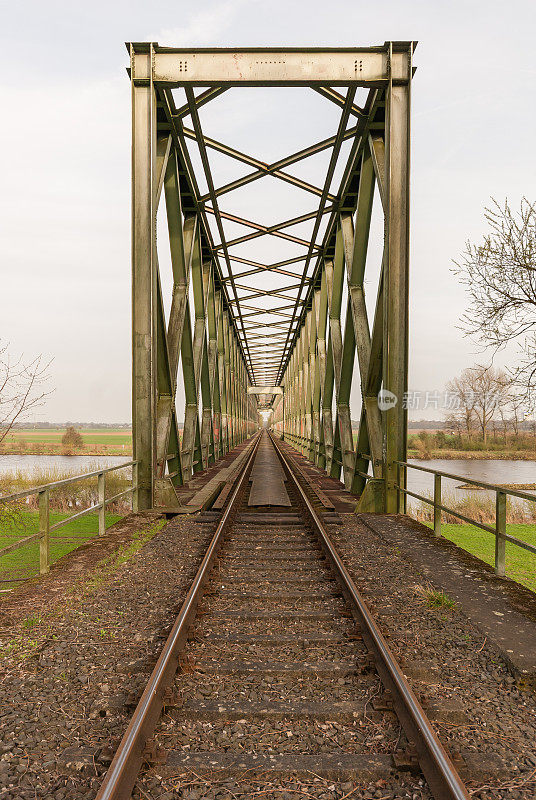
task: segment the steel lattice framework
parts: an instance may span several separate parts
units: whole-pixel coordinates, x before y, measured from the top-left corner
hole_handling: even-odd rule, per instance
[[[177,504],[173,489],[205,468],[258,427],[258,408],[274,408],[273,427],[332,476],[343,476],[346,487],[359,496],[364,509],[397,511],[398,461],[405,461],[407,420],[402,400],[407,387],[409,220],[409,129],[413,42],[388,42],[382,47],[343,49],[174,49],[147,43],[130,43],[133,126],[133,415],[135,457],[139,459],[140,507]],[[288,86],[309,88],[338,110],[338,123],[333,135],[269,164],[204,134],[199,109],[238,86]],[[220,199],[268,176],[310,196],[312,209],[272,225],[222,210]],[[363,290],[375,186],[378,191],[384,217],[384,245],[375,314],[370,325]],[[156,248],[156,217],[161,195],[165,200],[173,280],[171,307],[166,320]],[[302,252],[270,263],[240,256],[237,247],[271,236]],[[209,153],[216,152],[249,168],[242,176],[217,186]],[[329,157],[321,186],[295,175],[295,165],[324,151]],[[356,351],[362,394],[361,416],[356,448],[351,425],[350,396]],[[181,442],[176,408],[177,374],[181,363],[185,400],[184,428]],[[382,387],[400,402],[381,412],[376,397]],[[344,145],[348,151],[337,190],[332,186]],[[201,175],[195,173],[188,140],[195,143]],[[261,406],[248,386],[268,389]],[[230,223],[242,229],[239,236],[225,236]],[[364,86],[366,100],[359,106],[355,93]],[[176,106],[175,89],[183,89],[184,103]],[[307,223],[312,226],[306,236],[295,233]]]

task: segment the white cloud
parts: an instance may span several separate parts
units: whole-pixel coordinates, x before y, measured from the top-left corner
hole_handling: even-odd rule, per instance
[[[229,0],[214,4],[208,9],[195,13],[184,26],[163,29],[155,39],[163,46],[184,47],[204,46],[215,43],[229,27],[232,21],[243,7],[253,5],[256,0]]]

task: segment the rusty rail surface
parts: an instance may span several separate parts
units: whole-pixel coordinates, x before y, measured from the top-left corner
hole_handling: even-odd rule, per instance
[[[113,759],[102,784],[96,796],[96,800],[126,800],[130,797],[142,763],[147,742],[151,737],[163,706],[166,689],[169,687],[178,667],[178,655],[184,645],[200,599],[224,535],[232,521],[234,514],[239,506],[260,439],[260,435],[255,442],[227,506],[223,514],[170,633]]]
[[[363,638],[367,647],[374,655],[377,669],[385,689],[391,693],[395,710],[409,740],[415,746],[422,771],[436,800],[469,800],[469,795],[455,767],[447,754],[372,616],[328,534],[324,525],[295,475],[291,465],[274,437],[270,436],[287,475],[299,497],[306,517],[320,540],[323,548],[332,565],[344,595],[350,604],[354,616],[362,627]]]

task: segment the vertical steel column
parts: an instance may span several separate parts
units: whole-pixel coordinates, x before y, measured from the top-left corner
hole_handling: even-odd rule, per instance
[[[383,389],[392,393],[396,399],[396,405],[383,413],[384,423],[385,478],[385,512],[397,513],[397,460],[406,461],[407,439],[407,411],[403,407],[403,397],[407,390],[408,360],[408,292],[409,264],[409,196],[410,142],[410,91],[412,63],[412,47],[407,50],[407,82],[395,85],[390,78],[386,99],[386,208],[385,212],[387,255],[384,280],[384,334],[383,357]],[[390,59],[392,62],[392,44],[390,44]]]
[[[219,313],[219,300],[214,287],[214,265],[211,267],[207,306],[208,310],[207,316],[208,330],[208,354],[210,381],[210,392],[212,402],[213,460],[217,461],[222,455],[221,429],[221,404],[219,372],[217,338],[217,324]]]
[[[308,417],[306,426],[308,439],[307,444],[307,456],[309,460],[314,461],[316,453],[316,435],[314,423],[314,395],[316,372],[316,353],[318,306],[319,298],[319,291],[315,291],[313,294],[310,316],[308,344],[308,374],[309,376],[307,390],[308,395],[307,400],[307,409]]]
[[[138,495],[139,511],[151,508],[153,504],[153,487],[155,464],[155,396],[156,389],[155,318],[155,274],[154,261],[156,250],[156,215],[154,205],[154,177],[156,150],[156,100],[151,74],[152,44],[146,52],[136,52],[131,45],[132,139],[132,398],[133,458],[139,460],[138,475]]]
[[[217,302],[216,306],[217,312],[217,336],[218,370],[219,388],[221,411],[221,434],[222,455],[225,455],[230,449],[229,441],[228,418],[227,370],[226,368],[225,325],[224,319],[227,312],[223,303],[223,296],[221,290],[218,290],[216,294]]]

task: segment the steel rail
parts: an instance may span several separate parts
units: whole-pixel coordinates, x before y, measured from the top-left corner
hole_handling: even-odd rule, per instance
[[[227,530],[239,505],[260,440],[259,432],[233,492],[210,543],[152,673],[96,796],[96,800],[129,800],[143,761],[145,744],[151,737],[163,706],[166,689],[170,686],[178,666],[178,654],[185,643],[203,590],[218,552],[224,534]]]
[[[436,800],[469,800],[469,794],[456,769],[441,743],[372,616],[328,534],[323,523],[294,473],[293,468],[274,437],[269,434],[293,487],[296,491],[310,524],[317,535],[334,569],[343,593],[350,603],[360,622],[365,643],[375,656],[376,666],[385,689],[390,690],[397,715],[411,743],[415,746],[422,771]]]

